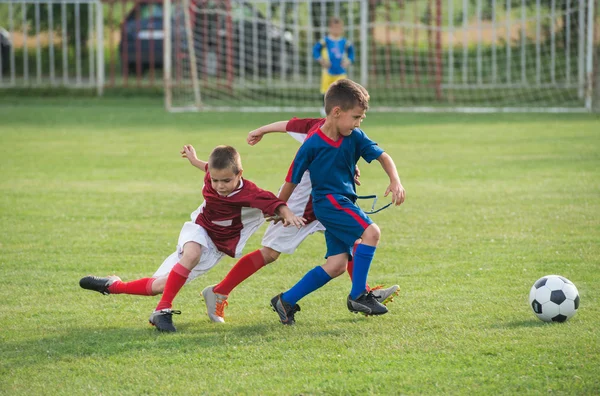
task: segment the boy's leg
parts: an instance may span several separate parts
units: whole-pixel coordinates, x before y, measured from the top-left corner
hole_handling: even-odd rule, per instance
[[[379,315],[387,313],[387,308],[377,300],[372,293],[366,290],[366,282],[369,269],[375,253],[376,247],[379,241],[380,235],[380,231],[376,224],[372,223],[365,230],[362,236],[362,243],[356,247],[353,274],[352,288],[347,300],[348,309],[352,312],[361,312],[370,315]]]
[[[362,242],[356,246],[354,256],[353,276],[352,283],[352,289],[349,296],[353,299],[358,298],[362,293],[366,291],[367,277],[369,269],[375,253],[376,247],[379,242],[380,232],[376,224],[372,223],[365,230],[363,234],[366,238],[362,237]]]
[[[278,256],[280,252],[273,251],[272,255],[270,251],[272,249],[264,247],[260,249],[247,254],[240,259],[228,273],[222,281],[213,288],[214,292],[223,295],[229,295],[234,288],[267,264],[272,263]]]
[[[149,319],[150,323],[156,326],[157,330],[165,332],[175,332],[176,330],[172,323],[172,314],[181,312],[171,310],[173,301],[179,291],[186,282],[191,271],[199,262],[202,250],[201,245],[195,242],[187,242],[183,248],[183,254],[180,260],[172,269],[169,273],[162,296],[155,310]]]
[[[281,324],[292,325],[295,323],[294,314],[301,309],[296,303],[302,298],[323,286],[331,280],[344,272],[347,262],[348,253],[343,253],[332,256],[329,256],[324,266],[319,266],[312,269],[298,282],[293,287],[287,291],[278,295],[271,299],[271,305],[274,311],[278,313]]]
[[[104,295],[113,294],[125,294],[134,295],[153,296],[161,293],[162,290],[159,291],[153,286],[157,278],[144,278],[128,282],[124,282],[117,276],[100,277],[92,276],[85,276],[80,281],[80,286],[85,289],[97,291]]]
[[[206,287],[202,292],[207,308],[207,312],[210,319],[214,322],[224,323],[224,308],[228,305],[227,300],[228,296],[234,288],[267,264],[273,262],[278,258],[280,253],[267,247],[262,248],[247,254],[239,260],[220,283],[216,285]]]

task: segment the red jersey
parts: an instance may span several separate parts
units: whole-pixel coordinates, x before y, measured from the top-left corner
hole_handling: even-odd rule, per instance
[[[226,197],[220,195],[213,189],[209,172],[207,171],[204,180],[204,186],[202,192],[205,201],[192,215],[192,221],[204,228],[217,248],[222,252],[231,257],[235,257],[238,244],[244,226],[263,218],[263,214],[274,215],[276,208],[287,204],[280,200],[272,193],[258,187],[249,180],[242,179],[239,187]]]

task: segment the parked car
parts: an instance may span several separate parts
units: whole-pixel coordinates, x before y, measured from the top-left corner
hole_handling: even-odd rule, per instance
[[[0,68],[3,75],[9,72],[10,68],[10,58],[9,60],[12,45],[8,31],[0,27],[0,59],[1,57]]]
[[[215,3],[209,0],[207,8],[213,10],[203,14],[201,11],[191,12],[190,19],[194,35],[194,47],[199,74],[217,75],[219,69],[225,71],[226,55],[232,51],[232,64],[238,71],[243,64],[246,72],[253,73],[256,66],[261,74],[266,73],[268,62],[266,39],[270,39],[270,61],[273,73],[290,69],[293,50],[293,37],[291,32],[282,30],[264,17],[253,5],[242,0],[231,0],[231,23],[228,24],[223,12],[215,11]],[[156,68],[163,68],[163,3],[140,2],[138,10],[134,7],[126,16],[121,26],[121,40],[119,44],[120,59],[130,72],[136,72],[138,60],[143,71],[152,66]],[[171,37],[173,50],[182,49],[177,56],[187,56],[187,38],[184,28],[182,15],[172,15],[173,20]],[[242,41],[244,50],[243,55],[240,53]],[[232,36],[227,38],[228,26]],[[282,43],[285,47],[282,52]]]

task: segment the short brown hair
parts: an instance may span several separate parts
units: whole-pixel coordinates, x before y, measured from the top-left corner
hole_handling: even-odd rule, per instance
[[[357,106],[358,106],[365,110],[368,110],[368,104],[370,97],[367,90],[359,84],[349,79],[343,79],[335,82],[330,86],[325,95],[325,110],[328,115],[334,107],[339,106],[342,111],[347,111]]]
[[[328,26],[336,25],[341,24],[343,24],[343,22],[341,18],[333,16],[332,18],[331,16],[328,22]]]
[[[215,148],[211,153],[209,157],[208,164],[209,168],[221,170],[231,168],[235,175],[239,174],[242,170],[241,156],[236,149],[230,146],[220,145]]]

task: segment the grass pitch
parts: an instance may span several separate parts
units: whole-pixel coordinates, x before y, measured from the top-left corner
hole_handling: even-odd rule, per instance
[[[174,249],[181,225],[201,202],[202,175],[177,154],[182,144],[193,144],[203,159],[217,143],[235,145],[242,154],[245,176],[263,187],[276,192],[299,145],[286,135],[269,135],[255,147],[245,145],[246,132],[262,124],[288,118],[293,114],[166,114],[155,100],[80,99],[0,99],[0,354],[0,394],[542,394],[596,394],[600,392],[600,305],[600,118],[592,115],[452,115],[368,114],[362,128],[395,159],[408,196],[405,205],[373,215],[383,234],[370,274],[370,285],[399,283],[401,290],[385,316],[367,318],[348,313],[344,302],[350,286],[346,274],[301,301],[295,328],[282,327],[268,305],[270,297],[292,286],[307,270],[323,263],[324,243],[322,235],[310,236],[293,256],[283,256],[238,287],[231,295],[224,326],[209,322],[199,293],[204,286],[218,282],[236,261],[229,258],[182,290],[174,305],[184,313],[174,318],[179,332],[171,335],[159,334],[146,322],[159,297],[104,296],[78,288],[78,279],[87,274],[119,274],[125,281],[150,275]],[[534,316],[527,302],[529,288],[540,276],[555,273],[571,279],[580,290],[581,306],[576,316],[565,324],[544,324]],[[388,180],[378,164],[361,164],[362,194],[383,193]],[[259,247],[264,226],[249,242],[247,252]]]

